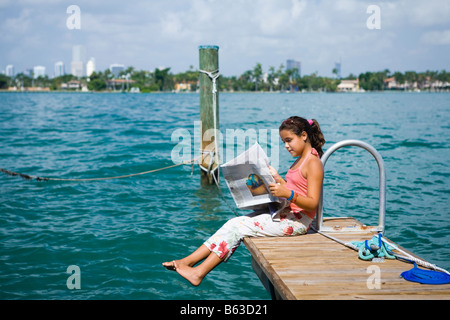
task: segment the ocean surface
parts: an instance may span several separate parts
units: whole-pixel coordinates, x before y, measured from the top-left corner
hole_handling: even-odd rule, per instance
[[[244,245],[240,246],[229,261],[211,272],[199,287],[193,287],[177,274],[162,267],[161,262],[180,258],[194,250],[224,223],[235,215],[229,206],[235,204],[222,178],[220,187],[226,199],[221,197],[215,185],[201,187],[199,166],[184,165],[153,173],[122,179],[80,182],[26,180],[0,173],[0,299],[191,299],[195,300],[222,299],[271,299],[251,267],[251,257]],[[324,149],[343,139],[358,139],[373,145],[385,160],[387,180],[386,236],[430,262],[450,270],[450,93],[386,93],[349,94],[223,93],[219,95],[220,129],[224,136],[239,129],[246,133],[255,132],[272,159],[278,163],[280,173],[285,173],[293,160],[281,144],[279,138],[269,136],[287,116],[296,115],[318,119],[327,142]],[[199,119],[199,94],[0,93],[0,168],[35,176],[72,179],[107,177],[137,173],[173,165],[172,154],[183,142],[184,158],[193,158],[198,147],[194,146],[196,123]],[[325,168],[324,195],[324,216],[352,216],[369,225],[378,223],[378,168],[372,156],[363,149],[347,147],[332,154]],[[248,147],[250,142],[224,142],[227,152]],[[70,266],[79,267],[79,277],[67,271]],[[70,289],[67,283],[74,284],[79,279],[80,289]],[[412,267],[405,263],[405,271]]]

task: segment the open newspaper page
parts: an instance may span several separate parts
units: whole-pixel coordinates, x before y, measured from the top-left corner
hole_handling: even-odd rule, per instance
[[[238,208],[259,211],[270,212],[274,218],[288,203],[286,199],[274,197],[270,193],[268,185],[276,182],[268,169],[269,160],[264,151],[257,142],[253,146],[235,158],[221,166],[221,170],[228,187]]]

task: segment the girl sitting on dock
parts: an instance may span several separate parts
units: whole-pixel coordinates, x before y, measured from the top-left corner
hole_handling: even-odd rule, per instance
[[[284,180],[273,167],[269,167],[271,173],[274,177],[276,182],[269,185],[272,196],[285,198],[290,201],[290,205],[281,212],[278,219],[273,218],[270,213],[257,214],[253,213],[231,219],[227,222],[195,251],[191,254],[182,259],[163,263],[163,266],[170,270],[174,270],[193,285],[198,286],[207,274],[222,262],[226,262],[245,237],[266,236],[291,236],[305,234],[308,230],[315,216],[320,199],[324,172],[320,158],[323,154],[322,147],[325,141],[317,120],[307,120],[301,117],[293,116],[283,121],[279,129],[281,139],[284,143],[287,150],[293,157],[298,157],[288,171]],[[194,266],[202,260],[204,260],[200,265]]]

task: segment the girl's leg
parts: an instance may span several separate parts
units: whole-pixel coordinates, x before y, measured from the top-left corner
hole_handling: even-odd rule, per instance
[[[242,229],[252,229],[253,224],[250,217],[242,216],[243,217],[234,218],[225,223],[214,235],[190,255],[182,259],[163,263],[163,266],[170,270],[176,271],[193,285],[198,286],[206,275],[213,269],[222,262],[227,260],[237,247],[244,236],[252,235],[245,230],[244,233]],[[196,267],[193,266],[204,259],[206,260]]]
[[[182,259],[162,263],[163,266],[170,270],[176,270],[176,268],[181,266],[184,265],[191,267],[192,267],[199,262],[205,259],[209,256],[210,252],[210,251],[206,246],[202,245],[190,255]]]
[[[267,230],[264,232],[264,226],[268,227],[269,223],[279,227],[279,223],[273,223],[269,214],[265,214],[258,216],[243,216],[231,219],[225,224],[199,248],[193,254],[183,259],[173,262],[174,270],[187,280],[194,286],[198,286],[206,275],[222,262],[228,260],[229,258],[245,236],[266,236],[281,235],[279,228],[275,228],[276,230]],[[200,259],[204,259],[207,254],[206,258],[198,267],[193,267]]]
[[[187,280],[194,286],[198,286],[206,275],[222,262],[223,260],[218,257],[215,253],[209,251],[206,246],[202,245],[209,253],[208,257],[199,265],[197,267],[193,267],[186,264],[179,265],[178,261],[174,261],[175,269],[177,272],[179,274]]]
[[[269,214],[263,214],[254,216],[250,215],[233,218],[226,223],[200,247],[190,255],[180,260],[162,263],[166,268],[177,271],[182,276],[195,286],[199,285],[204,277],[213,269],[223,261],[227,261],[244,237],[269,236],[283,236],[303,234],[308,229],[287,210],[287,215],[282,215],[280,222],[274,222]],[[205,258],[205,261],[196,267],[193,266]]]

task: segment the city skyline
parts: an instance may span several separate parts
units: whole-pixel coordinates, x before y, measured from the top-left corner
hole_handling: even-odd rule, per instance
[[[102,71],[107,69],[113,64],[120,64],[140,70],[153,70],[157,68],[170,67],[173,73],[183,72],[191,68],[198,69],[198,46],[207,44],[218,45],[220,72],[226,76],[239,75],[261,63],[266,73],[270,66],[278,67],[289,59],[301,62],[302,75],[317,73],[323,76],[331,76],[337,62],[341,65],[341,76],[385,69],[403,72],[410,70],[421,72],[428,70],[450,70],[450,2],[436,0],[367,1],[345,0],[310,2],[302,0],[255,1],[243,0],[236,2],[208,0],[182,1],[134,1],[129,4],[113,0],[107,5],[81,0],[74,7],[79,9],[79,24],[71,20],[76,12],[69,4],[51,0],[21,1],[1,0],[0,5],[0,71],[6,71],[7,65],[12,65],[16,74],[37,66],[44,66],[50,77],[56,62],[63,61],[66,73],[71,73],[72,51],[73,45],[83,45],[86,49],[86,58],[95,57],[95,69]]]
[[[97,70],[94,57],[87,59],[86,50],[85,46],[77,44],[72,47],[72,58],[70,64],[70,72],[66,72],[65,67],[66,64],[62,61],[58,61],[54,63],[53,74],[48,74],[45,67],[40,65],[21,71],[15,72],[15,66],[10,64],[6,66],[6,70],[2,72],[6,75],[12,77],[18,74],[22,73],[34,78],[41,76],[47,76],[50,78],[54,78],[66,75],[72,75],[79,78],[87,76],[88,77],[94,72],[99,71],[103,72],[105,70]],[[297,69],[298,74],[301,75],[301,62],[293,59],[286,59],[284,66],[285,66],[285,70],[293,69]],[[109,65],[108,69],[113,73],[115,77],[118,77],[120,72],[125,70],[128,66],[118,63],[114,63]],[[267,77],[267,72],[264,73]]]

